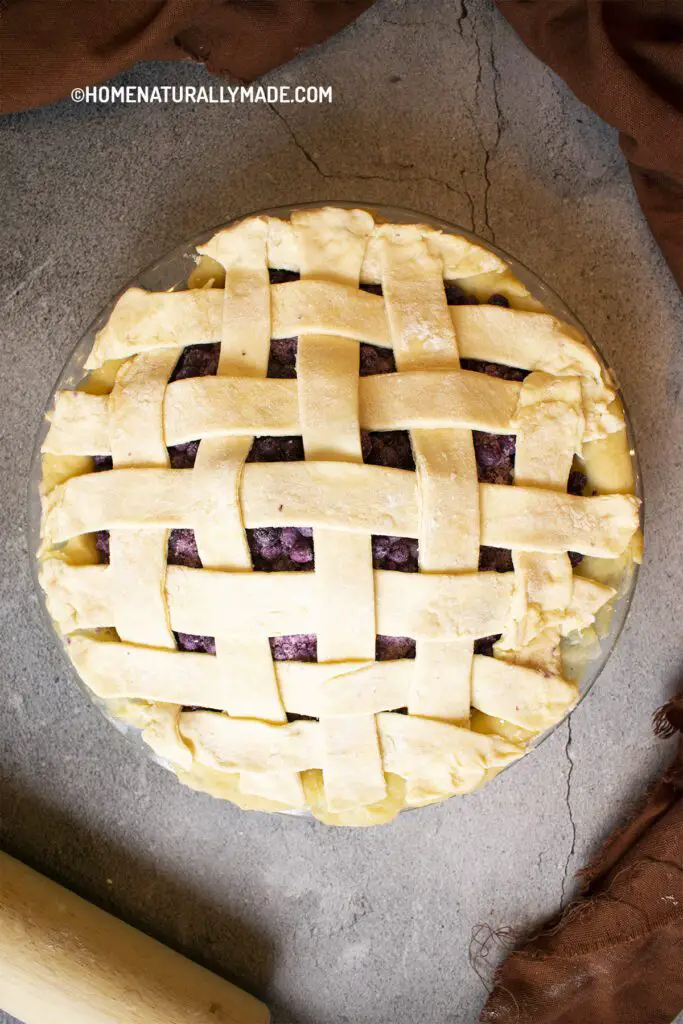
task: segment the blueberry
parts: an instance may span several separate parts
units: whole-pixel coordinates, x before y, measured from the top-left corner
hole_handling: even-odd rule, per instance
[[[410,557],[410,549],[407,541],[400,540],[393,543],[391,547],[390,556],[394,563],[401,565],[407,563]]]
[[[297,529],[293,527],[286,527],[282,530],[281,539],[282,547],[286,552],[290,552],[299,539],[299,534]]]
[[[372,537],[372,549],[374,557],[379,560],[386,558],[389,553],[391,542],[390,538],[382,535],[377,535]]]
[[[292,548],[289,553],[290,557],[294,563],[305,564],[312,561],[313,557],[313,553],[310,546],[304,538],[300,538]]]

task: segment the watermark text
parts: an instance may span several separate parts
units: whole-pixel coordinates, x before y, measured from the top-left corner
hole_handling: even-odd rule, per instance
[[[271,104],[276,103],[313,104],[334,102],[332,86],[310,85],[282,86],[240,85],[236,86],[224,85],[197,86],[193,85],[109,85],[105,84],[72,89],[71,100],[76,103],[122,104],[133,105],[158,104],[217,104],[234,105],[256,103]]]

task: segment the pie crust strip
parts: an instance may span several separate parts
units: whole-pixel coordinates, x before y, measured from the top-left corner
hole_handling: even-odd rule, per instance
[[[200,694],[204,707],[224,712],[232,700],[232,680],[224,665],[209,654],[175,651],[118,643],[108,643],[78,635],[71,640],[70,653],[80,673],[93,692],[105,699],[134,699],[192,706]],[[331,739],[342,739],[345,730],[368,728],[367,718],[406,705],[410,695],[414,665],[409,658],[394,661],[322,663],[275,662],[275,671],[286,712],[320,719],[327,765]],[[481,655],[474,655],[472,673],[472,706],[488,715],[502,719],[534,733],[544,730],[564,714],[575,698],[575,687],[557,675]],[[351,732],[338,752],[346,766],[347,752],[356,751]]]
[[[317,620],[317,586],[313,572],[255,573],[197,569],[170,565],[166,574],[166,599],[171,626],[176,632],[215,636],[280,636],[314,632]],[[381,635],[409,636],[427,640],[470,640],[501,632],[510,615],[516,580],[515,573],[404,574],[393,571],[374,570],[374,585],[376,626]],[[64,634],[114,625],[117,604],[114,592],[116,581],[109,565],[73,565],[57,557],[44,561],[40,578],[46,592],[50,613]],[[563,630],[571,631],[589,626],[598,610],[615,595],[613,589],[589,579],[575,576],[570,603],[556,624]]]
[[[495,433],[514,433],[513,421],[522,385],[466,370],[440,371],[414,371],[357,378],[357,368],[353,396],[354,421],[362,428],[375,431],[420,428],[458,427]],[[302,434],[297,381],[230,376],[178,379],[166,387],[164,398],[164,431],[167,445],[175,445],[198,439],[257,435],[286,436]],[[57,392],[51,425],[41,450],[54,454],[111,455],[111,446],[108,430],[108,408],[110,396],[97,396],[77,391]],[[324,361],[329,361],[325,342],[317,346]],[[343,352],[353,354],[345,342]],[[327,458],[338,454],[329,448]]]
[[[559,378],[537,371],[530,374],[523,382],[518,409],[515,418],[517,429],[515,465],[515,486],[537,485],[562,495],[566,492],[574,454],[580,447],[585,428],[580,379],[571,377]],[[562,633],[561,626],[572,600],[574,575],[567,551],[551,554],[530,550],[514,551],[512,555],[516,581],[509,619],[495,648],[495,656],[557,674],[561,671],[560,641]],[[579,690],[573,685],[566,707],[557,709],[557,721],[577,699]]]
[[[252,463],[244,466],[241,479],[240,500],[244,525],[248,528],[267,526],[324,526],[341,531],[411,537],[419,537],[419,509],[415,473],[369,465],[295,462],[291,463]],[[104,529],[193,528],[202,509],[222,502],[224,489],[213,474],[198,474],[194,470],[124,469],[70,478],[50,491],[44,500],[43,540],[46,545],[60,544],[74,536]],[[570,495],[541,488],[480,483],[481,544],[511,549],[555,553],[570,550],[603,557],[616,557],[624,551],[638,526],[638,499],[629,494],[612,494],[589,497]]]
[[[306,459],[321,462],[348,462],[363,467],[359,415],[359,346],[333,333],[340,312],[333,308],[328,311],[324,338],[316,334],[299,336],[297,352],[297,382],[302,435]],[[317,658],[321,663],[374,659],[376,629],[371,537],[369,533],[345,532],[316,525],[313,536],[315,562]],[[324,751],[323,779],[328,810],[335,812],[373,804],[386,796],[386,784],[374,715],[319,719]],[[367,241],[374,225],[371,216],[363,212],[329,208],[323,211],[302,211],[292,214],[291,220],[299,250],[301,284],[326,284],[330,280],[348,285],[357,296],[360,272]]]
[[[415,430],[411,434],[418,486],[418,531],[420,572],[477,570],[480,541],[479,491],[472,433],[465,429]],[[432,253],[414,226],[385,226],[382,230],[382,285],[398,371],[421,369],[441,370],[459,367],[458,347],[444,292],[442,261]],[[408,702],[408,714],[468,724],[471,701],[472,641],[417,641],[415,670]],[[414,801],[425,785],[423,778],[407,778],[408,799]]]
[[[267,221],[263,218],[253,218],[218,233],[198,251],[212,257],[225,268],[218,375],[239,375],[258,378],[266,376],[271,338],[270,287],[267,260]],[[254,437],[241,435],[236,437],[208,437],[201,441],[191,476],[191,488],[199,494],[210,494],[210,501],[195,507],[193,522],[198,551],[205,569],[230,569],[250,573],[252,564],[244,526],[240,497],[240,479]],[[230,697],[224,709],[231,715],[274,722],[286,722],[286,713],[280,696],[267,634],[242,637],[218,629],[215,634],[217,667],[229,682]],[[269,770],[240,773],[240,788],[244,792],[281,800],[296,807],[305,807],[303,788],[298,773]]]
[[[109,576],[113,606],[112,623],[121,641],[175,650],[175,640],[169,621],[166,600],[166,585],[168,529],[162,526],[157,529],[113,529],[109,537]],[[168,348],[137,355],[122,365],[118,370],[107,405],[107,427],[114,467],[169,467],[164,430],[163,404],[166,385],[181,351]],[[191,756],[178,731],[179,705],[171,703],[159,713],[153,713],[142,736],[157,754],[187,768],[191,765]]]

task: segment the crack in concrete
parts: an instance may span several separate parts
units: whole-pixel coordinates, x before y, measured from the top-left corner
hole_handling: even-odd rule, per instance
[[[456,18],[456,22],[458,30],[461,36],[463,35],[463,23],[469,16],[469,11],[467,5],[466,0],[460,0],[460,7],[459,12]]]
[[[489,40],[489,47],[488,56],[493,78],[494,101],[496,108],[496,115],[495,134],[493,146],[489,147],[479,126],[477,124],[477,132],[483,152],[483,171],[484,185],[482,201],[483,205],[483,220],[484,228],[490,238],[494,240],[494,234],[490,220],[490,192],[491,188],[490,165],[493,154],[499,143],[501,134],[499,114],[499,104],[497,98],[497,89],[495,65],[493,55],[493,41],[491,36]],[[476,48],[477,64],[477,74],[475,84],[475,104],[480,108],[480,95],[483,85],[484,60],[482,50],[482,46],[478,35],[473,29],[472,36]]]
[[[486,62],[491,70],[493,99],[495,111],[494,137],[492,143],[488,145],[478,119],[464,96],[461,97],[465,111],[479,143],[483,156],[482,176],[484,180],[482,199],[482,218],[483,226],[481,234],[487,233],[490,240],[495,241],[495,233],[491,224],[490,205],[490,193],[492,185],[490,173],[490,164],[497,151],[502,133],[502,112],[499,96],[499,87],[500,75],[495,59],[492,30],[491,31]],[[468,35],[474,43],[476,55],[476,76],[474,90],[474,101],[476,108],[481,109],[480,95],[484,87],[484,75],[485,61],[479,36],[472,22],[466,0],[460,0],[460,10],[456,21],[461,35],[464,39],[463,24],[469,19]],[[472,219],[474,231],[475,218],[473,211]]]
[[[352,173],[342,174],[332,174],[325,171],[319,163],[299,140],[294,130],[287,120],[271,102],[266,104],[284,126],[291,140],[305,159],[315,170],[321,176],[327,180],[352,180],[375,181],[392,184],[401,183],[416,183],[427,182],[444,188],[449,192],[467,200],[472,224],[471,230],[475,231],[474,220],[474,205],[473,200],[465,184],[462,171],[459,171],[462,188],[457,188],[446,180],[429,175],[411,176],[396,176],[392,177],[375,174]]]
[[[497,152],[500,143],[502,132],[502,113],[499,95],[500,74],[496,63],[492,32],[489,38],[489,59],[492,75],[492,92],[495,110],[495,132],[492,146],[485,149],[484,175],[485,180],[484,199],[484,222],[492,240],[495,241],[495,234],[490,222],[490,213],[489,200],[491,185],[491,179],[489,169],[490,162]]]
[[[575,853],[577,833],[576,824],[571,803],[571,792],[574,761],[571,754],[572,736],[572,723],[570,717],[567,723],[567,740],[565,746],[565,755],[569,765],[566,780],[566,788],[565,799],[571,830],[571,844],[566,858],[561,890],[561,908],[564,909],[570,864]]]
[[[325,178],[331,178],[332,176],[325,173],[318,163],[299,141],[294,131],[289,123],[279,111],[270,101],[266,104],[273,114],[280,120],[297,149],[299,150],[306,160],[319,174]]]

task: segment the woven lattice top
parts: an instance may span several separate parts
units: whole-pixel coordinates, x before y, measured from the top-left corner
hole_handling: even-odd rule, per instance
[[[561,638],[589,626],[614,591],[573,573],[568,551],[607,560],[622,557],[638,529],[637,500],[621,487],[586,496],[566,493],[573,460],[591,446],[626,452],[623,414],[595,356],[576,330],[542,313],[497,257],[462,238],[417,225],[376,224],[366,211],[327,208],[293,213],[289,221],[257,216],[220,232],[199,250],[225,269],[225,286],[167,293],[125,292],[96,340],[86,368],[117,368],[110,393],[58,392],[44,451],[67,468],[44,486],[42,580],[51,614],[69,641],[68,652],[84,680],[99,697],[134,703],[149,742],[192,784],[218,789],[244,804],[315,808],[344,821],[374,808],[426,802],[471,789],[524,751],[523,741],[560,719],[576,700],[576,686],[562,677]],[[314,572],[253,572],[246,530],[312,526]],[[516,437],[514,486],[478,482],[472,431]],[[360,431],[409,431],[415,471],[363,463]],[[371,538],[378,535],[418,540],[419,573],[373,570]],[[217,375],[170,381],[184,346],[220,343]],[[255,437],[302,436],[305,461],[245,462]],[[447,305],[444,281],[469,281],[507,292],[511,305]],[[274,661],[268,638],[315,633],[318,661]],[[296,380],[266,378],[271,339],[297,337]],[[169,530],[193,529],[202,568],[166,564]],[[393,350],[396,373],[359,377],[359,342]],[[415,659],[376,660],[376,636],[414,638]],[[461,357],[531,370],[521,381],[498,379],[460,367]],[[479,572],[482,545],[511,550],[514,572]],[[109,530],[109,563],[100,565],[83,555],[82,536]],[[193,469],[171,469],[167,447],[200,440]],[[177,649],[178,633],[215,636],[215,655]],[[499,635],[493,657],[473,653],[476,639]],[[80,456],[112,456],[112,470],[96,473]],[[299,279],[270,284],[269,267],[298,272]],[[382,286],[379,294],[358,289],[361,281]]]

